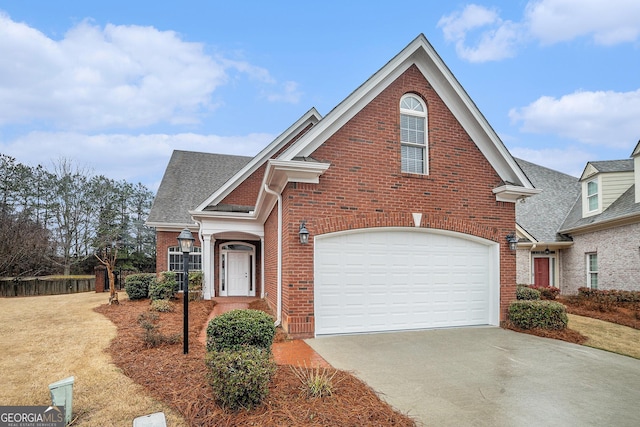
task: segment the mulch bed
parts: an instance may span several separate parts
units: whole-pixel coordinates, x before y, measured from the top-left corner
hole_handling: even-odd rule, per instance
[[[380,399],[374,390],[347,372],[339,371],[334,378],[334,395],[321,398],[307,398],[300,388],[302,384],[288,366],[279,366],[270,386],[270,394],[262,407],[251,411],[232,412],[221,408],[213,400],[211,390],[206,380],[207,370],[204,363],[205,347],[197,338],[213,307],[212,301],[189,302],[189,353],[184,355],[182,343],[149,348],[143,339],[143,330],[138,321],[139,316],[150,311],[149,300],[132,301],[124,300],[118,305],[102,305],[95,310],[104,315],[117,326],[118,331],[108,350],[115,364],[129,377],[146,388],[153,397],[163,401],[182,414],[191,426],[301,426],[362,426],[366,425],[385,426],[415,426],[415,422],[409,417],[396,411]],[[173,312],[159,314],[158,325],[162,334],[168,336],[183,332],[182,303],[177,301]],[[277,340],[287,339],[281,332]]]
[[[566,298],[559,298],[558,301],[565,305],[568,313],[582,316],[595,318],[601,320],[626,326],[636,329],[640,329],[640,303],[623,303],[616,305],[605,305],[590,301],[582,301],[577,298],[568,297]]]

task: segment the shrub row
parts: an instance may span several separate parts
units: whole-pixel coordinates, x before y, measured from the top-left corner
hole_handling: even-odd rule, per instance
[[[640,302],[640,291],[614,290],[603,290],[593,289],[585,287],[578,288],[578,297],[596,300],[608,300],[612,302],[618,302],[622,303],[627,302]]]
[[[207,327],[207,355],[205,361],[209,371],[208,376],[215,400],[222,406],[233,410],[250,409],[260,404],[268,394],[268,384],[276,368],[271,356],[271,347],[275,333],[273,319],[267,314],[258,310],[233,310],[211,319]]]
[[[180,288],[177,280],[177,276],[175,272],[167,271],[161,273],[159,281],[155,273],[145,273],[129,275],[125,281],[125,290],[130,300],[149,298],[152,300],[166,300],[171,299]],[[189,272],[189,296],[190,300],[194,300],[199,299],[202,291],[203,276],[201,271]]]
[[[524,300],[512,302],[508,309],[509,318],[514,325],[522,329],[542,328],[545,329],[558,330],[566,328],[568,321],[566,307],[558,302],[552,301]]]

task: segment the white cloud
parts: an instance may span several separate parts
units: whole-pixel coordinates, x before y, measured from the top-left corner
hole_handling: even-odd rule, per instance
[[[274,139],[274,135],[258,133],[241,136],[231,136],[201,135],[190,133],[184,133],[172,135],[162,134],[143,134],[139,135],[109,134],[86,135],[73,132],[45,132],[35,131],[9,142],[0,142],[0,152],[16,158],[17,162],[34,166],[40,164],[48,169],[58,160],[62,158],[69,159],[80,167],[90,169],[95,174],[118,180],[123,179],[129,182],[141,182],[154,192],[157,188],[173,150],[182,150],[250,156],[254,156]]]
[[[613,45],[626,42],[636,42],[640,36],[640,1],[636,0],[531,0],[525,7],[523,20],[517,22],[501,19],[498,9],[472,4],[466,5],[463,9],[442,17],[436,25],[442,29],[445,40],[455,43],[458,56],[470,62],[496,61],[515,56],[517,48],[526,41],[538,40],[545,44],[551,44],[586,36],[592,37],[595,43],[602,45]]]
[[[211,97],[216,88],[227,83],[231,71],[248,76],[252,80],[277,88],[278,83],[267,70],[244,61],[237,61],[206,55],[203,44],[183,41],[174,31],[160,31],[152,27],[107,25],[103,28],[84,21],[70,29],[60,41],[53,40],[25,24],[12,21],[10,17],[0,11],[0,57],[4,63],[0,70],[0,125],[26,123],[43,127],[52,126],[60,130],[92,131],[110,129],[140,128],[160,123],[179,124],[199,123],[202,115],[214,110]],[[281,97],[273,100],[288,102],[298,101],[287,89],[287,82]]]
[[[509,116],[513,122],[522,122],[521,130],[525,132],[555,134],[585,143],[604,147],[623,148],[629,148],[633,146],[640,136],[640,89],[630,92],[596,91],[597,92],[580,91],[558,98],[543,96],[527,106],[510,110]]]
[[[183,42],[174,32],[166,31],[162,32],[150,27],[107,25],[104,30],[84,21],[67,32],[62,40],[55,41],[25,24],[13,22],[7,15],[0,15],[0,55],[5,65],[0,73],[0,124],[32,122],[55,123],[59,128],[82,129],[102,129],[112,127],[136,128],[161,122],[180,123],[197,122],[197,113],[208,107],[211,92],[226,81],[225,68],[204,53],[202,44]]]
[[[583,36],[592,36],[595,43],[603,45],[612,45],[620,43],[637,41],[640,34],[640,2],[636,0],[540,0],[529,2],[525,10],[525,19],[531,35],[545,43],[554,43],[571,40]]]
[[[471,62],[481,62],[498,60],[513,56],[520,37],[520,26],[512,21],[504,21],[498,16],[498,11],[474,4],[469,4],[462,10],[443,17],[439,21],[437,26],[442,28],[446,40],[456,43],[456,51],[460,57]],[[483,29],[471,47],[468,38],[472,31]]]

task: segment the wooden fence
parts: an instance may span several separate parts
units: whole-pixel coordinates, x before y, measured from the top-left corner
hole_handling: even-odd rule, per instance
[[[28,296],[45,295],[53,295],[95,291],[95,278],[45,278],[28,278],[16,280],[10,278],[4,279],[0,279],[0,297]]]

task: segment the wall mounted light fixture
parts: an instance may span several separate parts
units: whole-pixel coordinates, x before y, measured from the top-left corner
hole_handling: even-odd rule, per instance
[[[304,245],[308,244],[309,236],[309,232],[306,227],[306,221],[303,220],[300,225],[299,232],[300,243]]]
[[[518,238],[516,237],[515,233],[511,233],[506,236],[506,239],[509,244],[509,249],[513,252],[515,252],[517,249]]]

